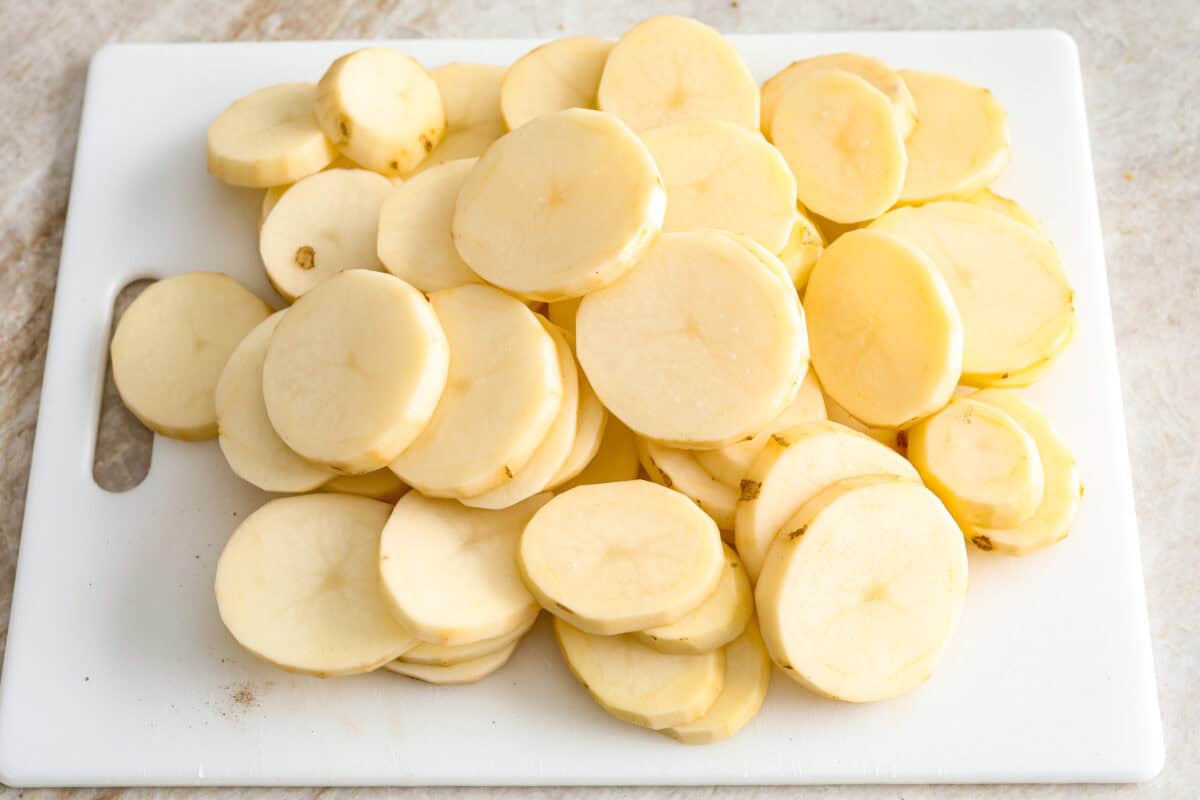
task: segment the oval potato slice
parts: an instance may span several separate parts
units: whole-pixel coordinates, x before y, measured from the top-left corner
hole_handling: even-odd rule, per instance
[[[390,672],[437,685],[462,685],[478,682],[502,668],[509,660],[519,645],[520,641],[515,641],[507,646],[495,651],[467,660],[448,665],[433,665],[394,660],[383,666]]]
[[[509,69],[502,85],[500,102],[504,120],[511,131],[538,116],[570,108],[595,108],[599,82],[608,55],[614,44],[611,40],[588,36],[574,36],[555,40],[535,48],[514,62]]]
[[[725,568],[715,591],[698,608],[674,623],[647,629],[634,634],[638,639],[663,653],[704,653],[723,647],[741,635],[754,615],[753,592],[748,575],[735,551],[724,545]]]
[[[1037,219],[1029,210],[1013,199],[996,193],[986,188],[964,199],[963,201],[998,212],[1040,231],[1041,227]]]
[[[638,476],[639,460],[635,435],[622,423],[610,414],[607,419],[599,448],[595,456],[579,474],[558,488],[562,492],[578,486],[635,480]]]
[[[506,132],[500,113],[500,87],[507,71],[505,67],[495,65],[455,62],[429,70],[429,74],[438,86],[446,117],[446,130],[440,143],[409,175],[416,175],[442,163],[479,156],[497,139]]]
[[[579,406],[577,417],[576,436],[566,460],[550,481],[549,488],[556,488],[576,477],[593,461],[598,454],[609,419],[609,415],[603,406],[581,370],[577,370],[579,389]]]
[[[674,448],[639,437],[638,444],[639,459],[650,478],[656,483],[684,494],[709,515],[721,530],[723,538],[728,537],[725,532],[733,529],[737,490],[732,486],[723,484],[704,469],[698,462],[693,451]]]
[[[825,395],[825,404],[829,420],[863,434],[886,446],[902,455],[906,454],[907,440],[907,434],[897,427],[883,426],[870,426],[855,417],[838,404],[833,398]]]
[[[426,642],[421,642],[403,654],[400,660],[408,664],[422,664],[434,666],[448,666],[474,660],[506,649],[514,644],[530,631],[538,619],[537,614],[508,633],[464,645],[439,645]]]
[[[358,495],[392,503],[397,501],[410,489],[387,467],[357,475],[337,475],[321,486],[322,491]]]

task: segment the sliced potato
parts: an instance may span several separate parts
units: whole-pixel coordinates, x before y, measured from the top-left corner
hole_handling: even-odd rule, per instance
[[[581,370],[577,370],[579,389],[579,404],[575,438],[567,457],[549,483],[549,488],[556,488],[576,477],[594,460],[600,449],[609,416]]]
[[[531,629],[538,619],[538,614],[509,632],[498,636],[467,644],[457,645],[443,645],[421,642],[403,654],[400,660],[408,664],[421,664],[435,666],[449,666],[473,660],[505,650],[523,637]]]
[[[724,545],[725,568],[715,591],[698,608],[674,623],[647,629],[634,634],[638,639],[662,652],[673,653],[704,653],[725,646],[741,635],[753,616],[753,591],[747,574],[738,556],[729,546]]]
[[[867,226],[869,222],[845,223],[840,223],[823,217],[809,210],[808,215],[822,234],[826,247],[844,234]]]
[[[436,84],[442,101],[446,128],[451,130],[501,122],[501,87],[507,71],[506,66],[461,62],[453,62],[429,70],[429,75]]]
[[[695,502],[721,528],[723,538],[733,529],[737,491],[733,486],[722,483],[699,464],[693,451],[678,449],[639,437],[638,444],[639,458],[643,468],[654,482],[682,493]]]
[[[551,322],[557,325],[562,329],[574,340],[578,310],[582,298],[575,298],[567,300],[548,303],[547,314]]]
[[[357,475],[337,475],[322,485],[321,489],[324,491],[364,496],[390,503],[397,501],[410,489],[387,467]]]
[[[273,186],[265,190],[260,211],[259,223],[260,227],[285,192],[294,185],[295,182]],[[327,165],[322,171],[332,169],[363,169],[361,167],[339,153],[336,158]]]
[[[826,395],[824,398],[827,411],[828,419],[867,436],[904,455],[907,447],[906,434],[896,427],[884,426],[870,426],[855,417],[838,404],[834,399]]]
[[[464,159],[474,159],[480,156],[507,131],[501,122],[477,124],[468,128],[450,129],[433,152],[408,174],[410,178],[441,164]],[[398,181],[399,177],[392,180]]]
[[[997,194],[989,189],[984,189],[965,198],[964,201],[998,212],[1040,231],[1041,227],[1036,217],[1027,209],[1015,200],[1005,196]]]
[[[595,108],[597,92],[602,71],[613,44],[611,40],[588,36],[576,36],[554,40],[531,50],[511,65],[503,82],[500,101],[504,121],[511,131],[538,116],[570,108]]]
[[[634,480],[638,475],[639,462],[635,436],[625,425],[612,415],[608,415],[599,449],[594,457],[579,474],[558,488],[561,492],[578,486]]]
[[[502,668],[509,660],[519,645],[519,641],[515,641],[501,649],[467,660],[448,665],[433,665],[394,660],[384,665],[388,671],[436,685],[460,685],[478,682]]]
[[[822,233],[814,223],[802,212],[797,212],[784,247],[778,253],[779,260],[784,264],[797,291],[803,294],[812,270],[824,249],[825,243]]]
[[[663,729],[664,733],[686,744],[708,744],[732,737],[757,715],[766,697],[771,675],[771,662],[756,624],[751,620],[742,634],[723,648],[725,664],[723,689],[711,707],[698,719],[692,722]]]

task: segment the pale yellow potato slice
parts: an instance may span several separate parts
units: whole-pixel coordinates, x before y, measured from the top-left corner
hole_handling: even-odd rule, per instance
[[[220,618],[236,640],[248,651],[286,670],[325,677],[369,672],[398,657],[416,644],[416,638],[391,616],[377,575],[380,534],[391,510],[388,504],[366,498],[332,494],[312,494],[271,500],[244,520],[226,543],[216,567],[215,592]]]
[[[1040,231],[1041,227],[1037,219],[1029,210],[1013,199],[996,193],[988,189],[984,189],[963,199],[964,201],[1000,213]]]
[[[225,274],[197,271],[161,280],[146,288],[132,303],[117,323],[110,348],[113,380],[125,406],[147,427],[162,435],[185,440],[202,440],[217,437],[216,387],[227,360],[244,337],[273,312],[270,306]]]
[[[463,645],[441,645],[421,642],[403,654],[400,660],[408,664],[421,664],[435,666],[448,666],[474,660],[506,649],[517,642],[531,629],[538,619],[538,614],[509,632],[498,636]]]
[[[271,339],[263,367],[263,394],[271,424],[286,444],[304,458],[349,474],[366,473],[387,465],[419,435],[431,418],[446,384],[449,350],[445,335],[428,301],[406,282],[381,272],[351,270],[331,277],[304,295],[288,310]]]
[[[735,124],[716,120],[699,119],[676,123],[645,132],[642,137],[654,158],[666,186],[667,208],[663,231],[682,231],[710,228],[722,229],[748,236],[774,253],[780,251],[787,242],[796,213],[796,182],[783,156],[757,133]]]
[[[833,398],[824,396],[828,419],[867,436],[902,454],[906,452],[906,434],[900,428],[884,426],[880,427],[868,425],[852,415],[842,407]]]
[[[325,135],[348,157],[367,168],[388,176],[403,175],[412,171],[440,142],[446,128],[446,115],[438,85],[418,62],[397,50],[380,47],[368,47],[350,53],[334,61],[320,81],[314,107],[315,117]]]
[[[264,193],[260,212],[259,223],[260,227],[285,192],[294,185],[295,182],[269,187]],[[336,158],[325,167],[322,171],[333,169],[363,169],[361,167],[339,153]]]
[[[582,297],[549,303],[547,309],[547,314],[550,320],[566,332],[574,340],[578,310]]]
[[[471,269],[489,282],[527,298],[549,302],[579,296],[612,283],[631,269],[661,228],[667,202],[654,160],[641,140],[614,116],[591,110],[571,109],[540,116],[500,139],[486,151],[460,191],[453,222],[453,238],[458,251]]]
[[[876,218],[897,202],[905,179],[907,159],[903,135],[896,123],[894,107],[890,100],[869,82],[847,71],[806,71],[792,78],[781,94],[773,116],[770,137],[794,172],[799,200],[808,209],[836,222],[853,223]]]
[[[741,483],[735,526],[735,546],[751,578],[757,579],[768,551],[776,535],[790,517],[807,501],[827,486],[843,479],[863,475],[884,474],[919,482],[918,472],[902,456],[865,436],[831,422],[812,422],[774,434]]]
[[[207,134],[208,172],[224,182],[242,187],[265,188],[290,183],[321,170],[336,157],[337,151],[318,126],[312,110],[318,87],[309,83],[286,83],[259,90],[235,102],[212,123]]]
[[[793,292],[779,290],[784,279],[767,267],[751,250],[720,231],[664,234],[632,273],[619,283],[584,297],[576,320],[576,347],[580,363],[604,405],[638,434],[676,447],[720,447],[751,435],[781,413],[794,397],[806,366],[808,350],[802,311]]]
[[[548,488],[554,489],[576,477],[593,461],[598,454],[609,419],[609,415],[586,379],[581,370],[577,370],[579,389],[579,406],[577,415],[576,434],[570,450],[562,465],[549,482]]]
[[[724,686],[725,664],[721,650],[700,654],[668,654],[657,651],[629,636],[604,636],[589,634],[556,617],[554,631],[568,668],[599,705],[617,719],[647,728],[658,730],[698,720],[713,704]]]
[[[507,132],[501,122],[479,123],[468,128],[450,129],[433,152],[408,174],[410,178],[443,163],[464,159],[473,159],[479,157],[497,140]]]
[[[685,496],[649,482],[637,480],[577,487],[559,495],[540,509],[526,527],[519,546],[519,565],[526,583],[543,608],[586,631],[602,635],[625,633],[676,621],[700,605],[716,588],[724,564],[717,525]]]
[[[503,118],[509,129],[515,129],[537,116],[570,108],[595,108],[598,87],[607,57],[614,44],[611,40],[588,36],[576,36],[555,40],[531,50],[511,65],[501,87],[500,102]]]
[[[638,477],[639,462],[635,435],[619,420],[610,414],[607,418],[598,452],[580,473],[557,489],[564,492],[578,486],[634,480]]]
[[[941,201],[916,208],[896,209],[872,223],[872,229],[890,233],[924,252],[936,266],[954,298],[963,323],[962,382],[984,387],[999,379],[1005,380],[1050,358],[1064,349],[1074,330],[1074,293],[1057,250],[1044,234],[1009,217],[971,203]]]
[[[429,70],[429,75],[437,85],[444,110],[446,129],[451,130],[469,128],[477,125],[501,122],[501,87],[507,71],[506,66],[461,62],[453,62]]]
[[[515,641],[507,646],[495,651],[467,660],[448,665],[435,665],[414,663],[398,660],[391,661],[383,666],[390,672],[436,685],[461,685],[475,683],[496,672],[508,662],[519,645],[519,641]]]
[[[857,478],[828,487],[786,522],[770,551],[756,587],[756,605],[763,638],[773,661],[790,677],[816,693],[851,702],[869,702],[893,698],[914,688],[931,676],[961,614],[967,587],[966,549],[957,524],[934,495],[918,483],[886,477]]]
[[[940,198],[969,196],[989,186],[1008,164],[1010,150],[1007,113],[990,91],[950,76],[904,69],[900,74],[915,99],[918,121],[907,141],[908,167],[900,200],[905,203],[918,203]]]
[[[1058,542],[1067,536],[1074,521],[1083,492],[1077,465],[1068,445],[1046,416],[1015,392],[1001,389],[985,389],[972,394],[971,399],[1003,411],[1012,417],[1036,442],[1044,478],[1044,489],[1041,503],[1035,513],[1020,525],[1008,528],[995,528],[963,525],[967,539],[979,549],[1000,552],[1010,555],[1024,555]]]
[[[938,496],[961,525],[1005,528],[1017,526],[1029,519],[1041,504],[1044,487],[1043,471],[1036,443],[1008,413],[970,398],[956,398],[939,412],[920,421],[907,431],[907,456],[929,488]]]
[[[638,639],[660,651],[670,653],[704,653],[723,647],[741,635],[753,616],[753,592],[749,578],[738,556],[729,546],[724,545],[725,569],[715,591],[698,608],[674,623],[647,629],[634,634]]]
[[[754,130],[758,125],[760,106],[758,86],[736,48],[716,30],[694,19],[676,16],[657,16],[642,21],[626,32],[608,55],[598,88],[598,108],[618,115],[635,131],[643,131],[678,122],[697,119],[722,120]]]
[[[812,273],[805,296],[812,362],[825,393],[862,422],[879,427],[901,427],[946,405],[962,371],[964,346],[963,322],[944,277],[929,257],[899,238],[873,229],[847,233],[827,248]]]
[[[392,503],[397,501],[410,489],[387,467],[357,475],[338,475],[329,480],[321,486],[321,491],[358,495]]]
[[[812,221],[802,212],[797,212],[784,247],[778,253],[778,258],[784,265],[797,291],[802,294],[805,289],[812,270],[824,249],[825,243],[822,233]]]
[[[692,722],[663,729],[664,733],[686,744],[709,744],[734,736],[758,714],[766,697],[771,675],[771,662],[755,622],[751,620],[742,634],[723,648],[725,667],[723,688],[711,707],[698,719]]]
[[[639,457],[643,467],[654,482],[682,493],[695,502],[705,513],[709,515],[726,536],[725,531],[732,531],[737,497],[737,489],[716,479],[699,464],[693,451],[678,449],[639,437],[638,444]]]
[[[267,318],[248,333],[227,360],[215,389],[215,404],[220,447],[231,469],[242,479],[266,491],[288,493],[306,492],[326,483],[335,473],[327,467],[307,461],[290,449],[276,433],[269,420],[262,390],[263,365],[271,337],[285,312],[280,311]]]

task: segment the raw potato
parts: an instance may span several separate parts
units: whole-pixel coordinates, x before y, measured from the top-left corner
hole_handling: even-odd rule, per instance
[[[998,194],[987,188],[964,199],[965,201],[1000,213],[1040,231],[1041,227],[1037,219],[1030,211],[1013,199]]]
[[[580,306],[576,326],[576,346],[580,363],[604,405],[638,434],[677,447],[720,447],[749,436],[780,414],[793,399],[807,364],[807,342],[802,311],[793,292],[780,291],[781,279],[743,245],[719,231],[664,234],[633,272],[619,283],[586,296]]]
[[[422,291],[428,293],[482,281],[462,259],[455,247],[451,230],[455,206],[460,190],[475,164],[476,159],[463,159],[443,163],[424,170],[391,191],[381,205],[378,224],[377,251],[379,260],[389,272],[407,281]]]
[[[852,223],[876,218],[897,202],[905,179],[907,159],[903,134],[896,122],[894,105],[883,93],[859,76],[843,71],[815,71],[802,73],[791,79],[780,96],[772,119],[770,137],[795,174],[798,196],[805,207],[835,222]]]
[[[264,192],[259,221],[259,228],[282,196],[295,183],[289,183],[270,187]],[[363,168],[340,154],[322,170],[339,169],[361,169]],[[393,179],[394,183],[400,179]]]
[[[1001,528],[1017,526],[1029,519],[1041,504],[1044,484],[1042,467],[1036,443],[1009,414],[971,398],[957,398],[940,411],[912,426],[907,435],[908,456],[926,484],[943,502],[959,524]]]
[[[918,483],[873,475],[832,485],[810,501],[784,525],[769,554],[756,587],[756,603],[762,635],[772,659],[794,680],[820,694],[849,702],[869,702],[893,698],[916,687],[931,675],[960,615],[967,587],[966,549],[956,523],[933,494]]]
[[[528,524],[520,541],[519,564],[525,582],[542,607],[585,631],[601,635],[625,633],[674,622],[698,607],[716,588],[724,564],[718,530],[712,520],[683,495],[643,480],[576,487],[547,503]]]
[[[698,654],[666,654],[653,649],[629,636],[593,636],[556,617],[554,631],[565,661],[573,674],[601,707],[617,719],[647,728],[658,730],[698,720],[713,704],[724,686],[725,662],[721,651]]]
[[[257,91],[235,102],[212,123],[207,134],[208,171],[220,180],[236,186],[266,188],[290,183],[321,170],[336,157],[337,151],[318,126],[312,112],[317,86],[307,83],[288,83],[273,86]]]
[[[692,451],[674,448],[642,438],[638,440],[639,459],[647,474],[654,482],[682,493],[694,501],[721,529],[723,538],[727,537],[726,531],[732,531],[737,494],[736,489],[717,480],[698,463]]]
[[[502,668],[509,660],[519,645],[519,641],[515,641],[509,645],[499,650],[471,659],[448,665],[435,665],[412,663],[396,659],[384,665],[388,671],[436,685],[462,685],[478,682]]]
[[[782,250],[788,240],[796,212],[796,183],[783,156],[755,132],[731,123],[713,120],[690,120],[647,131],[642,137],[653,156],[666,186],[667,208],[663,231],[683,231],[707,228],[727,230],[748,236],[774,253]]]
[[[397,50],[370,46],[348,54],[334,61],[320,81],[314,109],[317,121],[327,137],[348,157],[367,168],[388,176],[403,175],[413,170],[441,141],[446,125],[446,115],[438,86],[418,62]]]
[[[506,133],[502,123],[477,124],[469,128],[449,131],[434,151],[409,174],[410,178],[436,166],[447,162],[479,157],[497,140]]]
[[[390,503],[397,501],[410,489],[387,467],[357,475],[338,475],[327,481],[321,488],[324,491],[364,496]]]
[[[538,618],[537,614],[509,632],[495,637],[463,645],[440,645],[422,642],[403,654],[401,659],[404,663],[437,666],[448,666],[474,660],[506,649],[514,644],[530,631]]]
[[[552,498],[547,492],[502,511],[470,509],[452,500],[432,499],[413,491],[399,501],[383,529],[379,553],[381,581],[394,615],[421,640],[439,645],[463,645],[503,636],[537,616],[538,606],[523,584],[515,562],[518,541],[529,519]]]
[[[827,246],[846,233],[865,227],[870,222],[848,223],[839,223],[820,216],[814,212],[808,211],[809,215],[813,223],[821,233]]]
[[[430,420],[446,382],[449,358],[447,339],[430,305],[416,289],[389,274],[353,269],[328,279],[296,301],[276,328],[263,366],[263,393],[270,421],[285,443],[303,457],[348,474],[366,473],[386,465],[414,440]]]
[[[815,224],[802,212],[797,212],[786,243],[778,254],[779,259],[785,266],[797,291],[803,294],[812,270],[823,251],[825,244],[822,234]]]
[[[281,310],[260,323],[246,335],[227,360],[215,390],[215,405],[220,448],[233,472],[243,479],[265,491],[291,493],[305,492],[326,484],[334,473],[328,468],[305,460],[285,445],[271,425],[263,397],[262,370],[271,336],[285,313]]]
[[[203,440],[218,436],[215,390],[225,364],[241,340],[272,313],[270,306],[225,274],[198,271],[160,280],[144,290],[120,318],[111,342],[112,376],[124,404],[145,426],[162,435],[187,440]]]
[[[829,396],[825,396],[825,404],[829,420],[837,423],[867,436],[904,455],[907,448],[907,434],[895,427],[876,427],[870,426],[854,417]]]
[[[825,251],[812,274],[804,297],[813,364],[825,392],[852,415],[872,427],[899,427],[939,409],[949,401],[963,366],[963,324],[947,284],[929,257],[898,238],[875,230],[860,230],[843,235]]]
[[[562,492],[578,486],[634,480],[638,475],[639,461],[635,436],[627,427],[612,415],[608,415],[598,452],[582,472],[557,489]]]
[[[540,115],[570,108],[595,108],[598,87],[605,63],[614,43],[610,40],[588,36],[575,36],[556,40],[535,48],[513,63],[503,81],[500,98],[502,114],[508,129],[513,130]]]
[[[916,208],[900,208],[875,221],[870,228],[890,233],[925,253],[940,272],[962,316],[964,337],[962,361],[963,383],[986,387],[1053,359],[1069,343],[1074,327],[1074,294],[1056,248],[1044,234],[1009,217],[971,203],[939,202]]]
[[[902,456],[865,436],[831,422],[813,422],[774,434],[742,482],[735,527],[736,549],[752,579],[757,579],[768,551],[776,535],[786,522],[804,503],[830,484],[843,479],[863,475],[890,475],[919,482],[918,472]]]
[[[618,115],[635,131],[643,131],[674,123],[697,119],[724,120],[755,131],[758,125],[760,106],[758,86],[736,48],[716,30],[693,19],[675,16],[658,16],[640,22],[623,35],[609,54],[601,79],[598,92],[598,108]]]
[[[753,592],[748,576],[736,553],[728,545],[724,546],[725,568],[715,591],[698,608],[672,624],[647,629],[634,634],[640,640],[661,652],[672,653],[705,653],[725,646],[742,634],[754,613]]]
[[[419,164],[412,174],[417,174],[439,164],[460,159],[478,157],[497,139],[506,132],[500,113],[499,98],[500,87],[507,70],[499,66],[458,62],[432,69],[429,74],[437,84],[442,97],[446,118],[446,130],[442,140],[428,157]]]
[[[662,227],[667,199],[654,161],[642,141],[614,116],[591,110],[572,109],[543,115],[500,139],[482,156],[460,192],[453,222],[454,243],[467,264],[486,281],[534,300],[555,301],[581,295],[612,283],[631,269]]]
[[[579,406],[577,416],[576,435],[570,451],[562,465],[549,482],[548,488],[554,489],[576,477],[594,460],[600,449],[609,418],[608,414],[583,374],[581,370],[576,370],[579,386]]]
[[[547,314],[551,322],[557,325],[566,332],[574,339],[578,311],[582,298],[574,298],[548,304]]]
[[[1024,555],[1057,542],[1066,537],[1074,521],[1083,492],[1076,463],[1066,443],[1044,414],[1012,390],[987,389],[971,394],[971,399],[1000,409],[1012,417],[1036,442],[1044,477],[1043,499],[1035,514],[1019,526],[999,529],[970,526],[964,526],[964,534],[980,550],[992,550],[1010,555]]]
[[[556,419],[563,401],[564,383],[554,340],[535,314],[516,299],[490,286],[471,285],[434,293],[430,301],[447,336],[451,353],[447,389],[426,429],[390,466],[407,483],[430,496],[465,497],[482,494],[509,480],[529,462]]]
[[[1007,115],[990,91],[949,76],[904,69],[900,74],[916,101],[918,123],[907,140],[908,168],[900,200],[905,203],[920,203],[939,198],[968,196],[977,193],[992,183],[1008,163],[1010,149]]]
[[[293,301],[333,274],[352,269],[378,270],[382,268],[376,253],[380,207],[394,187],[386,178],[363,169],[332,169],[299,181],[282,194],[260,228],[259,250],[270,282],[285,299]]]
[[[225,546],[217,565],[215,588],[220,617],[239,644],[256,655],[284,669],[324,677],[371,672],[415,646],[417,640],[390,615],[377,575],[380,534],[391,510],[387,504],[366,498],[332,494],[313,494],[270,500],[241,523]]]
[[[757,715],[766,697],[771,675],[771,662],[756,624],[751,620],[743,633],[724,648],[725,667],[723,688],[711,707],[698,720],[664,729],[664,733],[686,744],[708,744],[732,737]]]

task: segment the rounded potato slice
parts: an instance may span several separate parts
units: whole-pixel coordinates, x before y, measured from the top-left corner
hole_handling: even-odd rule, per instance
[[[580,369],[576,370],[579,387],[579,404],[575,439],[566,459],[549,483],[549,488],[556,488],[576,477],[593,461],[600,449],[609,416]]]
[[[1006,166],[1009,158],[1009,133],[1006,112],[990,91],[949,76],[904,69],[900,74],[915,99],[918,121],[907,141],[908,167],[900,200],[906,203],[918,203],[940,198],[969,196],[989,186]]]
[[[780,291],[781,279],[743,245],[719,231],[664,234],[632,273],[616,284],[586,296],[580,306],[576,326],[576,346],[580,363],[604,405],[638,434],[674,446],[695,448],[724,446],[754,433],[779,414],[792,401],[808,361],[803,313],[794,293]]]
[[[896,203],[904,183],[907,160],[903,135],[896,123],[894,106],[883,93],[859,76],[844,71],[810,71],[794,76],[780,96],[773,117],[770,137],[785,158],[795,176],[799,199],[804,206],[835,222],[850,223],[874,219]]]
[[[111,341],[112,376],[124,404],[145,426],[162,435],[187,440],[202,440],[217,437],[216,386],[226,362],[242,339],[273,312],[270,306],[225,274],[196,272],[160,280],[144,290],[121,316]]]
[[[485,678],[502,668],[510,659],[520,642],[515,641],[507,646],[495,651],[467,660],[448,665],[433,665],[394,660],[384,665],[388,671],[436,685],[461,685],[475,683]]]
[[[644,630],[632,635],[663,653],[704,653],[723,647],[741,635],[753,616],[753,591],[747,574],[738,556],[729,546],[724,545],[725,568],[715,591],[695,610],[673,623]]]
[[[851,414],[871,426],[900,427],[947,404],[958,381],[963,362],[963,324],[945,281],[929,257],[898,238],[871,229],[847,233],[827,248],[812,273],[805,296],[812,361],[825,392]]]
[[[537,614],[508,633],[471,643],[459,645],[443,645],[421,642],[403,654],[400,660],[409,664],[421,664],[435,666],[448,666],[474,660],[504,650],[518,642],[523,636],[529,632],[538,619]]]
[[[418,62],[397,50],[380,47],[368,47],[350,53],[334,61],[320,81],[314,107],[316,120],[325,134],[347,157],[369,169],[387,176],[403,175],[413,170],[441,141],[446,125],[446,116],[438,85]]]
[[[407,175],[410,178],[443,163],[465,159],[474,159],[480,156],[497,140],[507,132],[499,121],[492,123],[482,123],[466,128],[449,130],[435,150]]]
[[[666,186],[667,208],[663,229],[668,232],[715,228],[745,235],[761,244],[773,253],[780,251],[787,242],[796,215],[796,181],[782,155],[755,132],[729,122],[700,119],[681,122],[647,131],[642,137],[654,158]]]
[[[429,70],[429,75],[437,86],[442,101],[446,128],[451,131],[483,124],[501,123],[501,110],[500,105],[501,89],[507,70],[506,66],[461,62],[453,62]]]
[[[770,656],[791,679],[824,696],[851,702],[869,702],[893,698],[910,690],[929,678],[961,614],[967,587],[966,549],[957,525],[934,495],[920,483],[870,475],[834,484],[812,499],[784,525],[768,556],[754,593],[762,635]]]
[[[553,301],[579,296],[609,284],[630,270],[661,229],[666,203],[665,191],[650,153],[638,137],[612,115],[586,109],[572,109],[543,115],[498,140],[482,157],[460,191],[453,221],[454,244],[471,269],[491,283],[534,300]]]
[[[725,662],[720,650],[701,654],[669,654],[660,652],[628,636],[599,636],[577,629],[562,619],[554,618],[554,631],[568,668],[601,707],[617,719],[647,728],[658,730],[698,720],[713,704],[724,686]]]
[[[778,257],[787,270],[797,291],[802,294],[805,289],[812,270],[823,251],[825,244],[822,234],[815,224],[802,212],[797,212],[784,247],[778,253]]]
[[[436,292],[429,298],[449,340],[450,362],[447,389],[423,432],[390,466],[408,484],[430,496],[467,497],[482,494],[509,480],[528,463],[554,423],[562,404],[564,384],[554,340],[535,314],[516,299],[490,286],[472,285]]]
[[[262,89],[236,101],[213,122],[207,132],[207,155],[209,172],[223,182],[242,187],[265,188],[290,183],[321,170],[336,157],[337,151],[318,126],[312,112],[318,87],[309,83],[285,83]]]
[[[511,65],[501,87],[500,104],[504,120],[511,131],[538,116],[570,108],[595,108],[598,87],[607,57],[614,44],[611,40],[588,36],[576,36],[555,40],[531,50]]]
[[[409,489],[391,470],[386,467],[358,475],[337,475],[322,485],[323,491],[363,496],[391,503],[398,501]]]
[[[639,437],[638,444],[639,460],[653,482],[682,493],[694,501],[721,529],[723,538],[733,528],[737,492],[734,487],[722,483],[705,470],[698,462],[693,451],[674,448]]]
[[[608,55],[598,89],[598,108],[618,115],[635,131],[643,131],[678,122],[697,119],[722,120],[754,130],[758,124],[760,106],[758,86],[736,48],[716,30],[694,19],[676,16],[656,16],[638,23],[621,37]]]
[[[800,425],[773,435],[742,481],[735,523],[735,546],[751,578],[757,579],[771,544],[788,519],[808,500],[827,486],[840,480],[861,475],[884,474],[919,482],[918,472],[902,456],[865,436],[831,422],[814,422]]]
[[[1042,466],[1035,441],[1004,411],[969,398],[957,398],[936,414],[922,420],[907,431],[908,457],[926,484],[942,501],[959,524],[989,527],[1013,527],[1030,518],[1041,503],[1044,484]]]
[[[857,419],[842,407],[832,398],[826,395],[825,403],[829,420],[837,423],[867,436],[904,455],[907,447],[906,433],[902,432],[899,428],[886,426],[878,427],[871,426]]]
[[[417,643],[415,637],[391,616],[377,574],[380,536],[391,506],[372,499],[332,494],[313,494],[270,500],[241,523],[226,544],[217,565],[215,591],[220,618],[236,640],[248,651],[286,670],[327,677],[368,672],[398,657]]]
[[[1034,514],[1017,527],[995,528],[965,525],[964,532],[971,543],[981,550],[992,550],[1011,555],[1023,555],[1058,542],[1067,536],[1074,521],[1083,492],[1076,462],[1067,444],[1045,415],[1015,392],[1001,389],[986,389],[971,394],[971,399],[1001,410],[1011,416],[1036,442],[1044,479],[1044,489],[1041,502]]]
[[[676,621],[700,605],[715,589],[724,565],[719,534],[713,521],[684,496],[644,480],[574,487],[543,506],[526,527],[519,546],[519,565],[526,584],[543,608],[588,632],[603,635],[625,633]]]
[[[325,280],[295,303],[274,330],[263,368],[263,395],[271,424],[289,447],[303,457],[349,474],[366,473],[386,465],[414,440],[430,420],[446,382],[449,354],[446,338],[429,303],[416,289],[389,274],[353,269]]]
[[[732,737],[756,716],[765,700],[771,677],[771,662],[755,622],[751,620],[742,634],[723,649],[725,664],[723,689],[711,707],[698,719],[693,722],[667,728],[662,732],[686,744],[708,744]]]
[[[609,413],[605,426],[599,449],[594,457],[580,473],[557,489],[564,492],[577,486],[628,481],[638,478],[639,461],[635,436],[626,426]]]
[[[1002,214],[1040,231],[1041,227],[1036,217],[1027,209],[1015,200],[1005,196],[997,194],[989,189],[984,189],[979,192],[969,196],[964,201]]]
[[[265,190],[260,211],[259,223],[260,227],[283,194],[295,184],[295,182],[273,186]],[[333,169],[363,169],[359,166],[340,154],[321,171]]]
[[[271,425],[263,397],[262,370],[271,336],[285,312],[280,310],[260,323],[244,337],[227,361],[216,386],[215,404],[220,447],[233,473],[264,491],[290,493],[306,492],[326,483],[334,473],[327,467],[304,460],[286,445]]]

